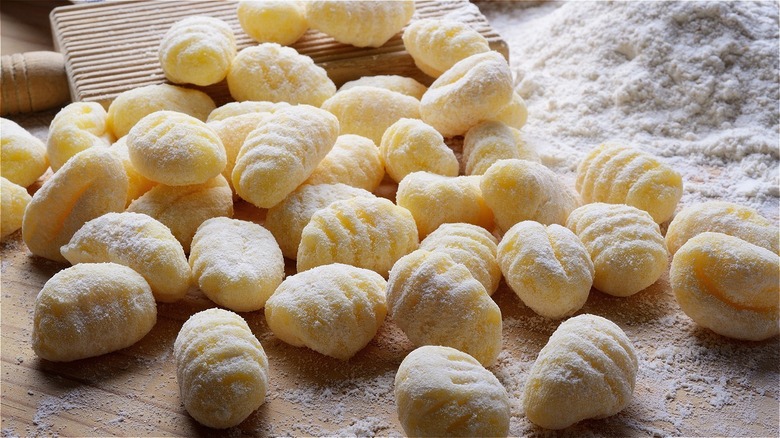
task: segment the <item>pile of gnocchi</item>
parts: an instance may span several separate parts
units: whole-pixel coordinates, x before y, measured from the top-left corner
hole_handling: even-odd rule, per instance
[[[158,54],[168,82],[123,92],[106,109],[95,103],[75,102],[62,109],[52,121],[46,145],[12,121],[2,119],[2,239],[21,229],[22,240],[33,255],[72,265],[48,280],[35,301],[32,348],[39,357],[55,362],[89,358],[128,347],[143,338],[157,322],[157,304],[180,301],[194,285],[217,306],[189,317],[173,346],[182,403],[195,420],[214,429],[237,426],[265,401],[270,364],[259,341],[237,312],[263,311],[270,330],[283,342],[346,361],[366,346],[389,316],[416,347],[401,363],[394,381],[399,422],[410,436],[507,436],[511,409],[506,390],[489,370],[502,350],[502,311],[491,297],[503,279],[525,305],[546,318],[562,320],[530,371],[523,395],[525,416],[540,427],[559,430],[584,419],[612,416],[630,404],[639,364],[630,339],[615,323],[597,315],[579,314],[592,288],[617,297],[633,296],[657,281],[669,269],[672,289],[681,309],[699,324],[731,339],[760,340],[777,336],[780,269],[777,227],[750,208],[724,202],[708,202],[676,211],[684,189],[681,174],[639,148],[609,143],[594,147],[579,165],[575,187],[568,187],[522,139],[527,107],[515,88],[508,63],[478,32],[455,20],[414,18],[414,2],[241,1],[236,11],[241,28],[259,44],[237,52],[232,28],[216,18],[199,16],[176,22],[162,38]],[[356,47],[380,47],[398,32],[418,68],[434,80],[429,87],[400,75],[364,77],[337,87],[323,69],[291,47],[310,27]],[[185,85],[209,85],[225,80],[235,101],[217,108],[209,96]],[[234,202],[247,202],[266,212],[261,221],[234,220]],[[391,199],[375,194],[384,180],[398,185]],[[27,189],[51,167],[53,173],[31,197]],[[460,160],[445,140],[463,137]],[[285,259],[295,262],[297,273],[285,277]],[[665,237],[658,225],[670,221]]]

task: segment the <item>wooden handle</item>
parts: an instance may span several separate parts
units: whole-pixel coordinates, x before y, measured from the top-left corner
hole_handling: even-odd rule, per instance
[[[0,57],[0,115],[4,116],[12,114],[34,112],[59,107],[70,101],[70,94],[63,55],[56,52],[39,51],[8,55]]]

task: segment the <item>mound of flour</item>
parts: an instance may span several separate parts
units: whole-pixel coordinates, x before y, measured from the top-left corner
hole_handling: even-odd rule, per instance
[[[529,119],[524,131],[529,142],[538,148],[546,165],[572,178],[583,155],[603,141],[618,140],[658,156],[683,174],[685,189],[682,206],[715,198],[750,205],[777,222],[780,193],[778,173],[780,133],[779,123],[778,8],[777,2],[597,2],[537,3],[518,9],[516,2],[485,2],[478,5],[494,27],[509,44],[516,88],[528,103]]]

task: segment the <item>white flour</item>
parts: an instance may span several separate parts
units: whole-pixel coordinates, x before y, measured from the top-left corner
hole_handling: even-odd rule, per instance
[[[524,132],[543,156],[544,163],[558,172],[572,176],[582,156],[593,147],[607,140],[621,140],[662,158],[683,174],[685,189],[682,206],[715,198],[750,205],[772,220],[778,220],[778,190],[779,133],[778,3],[770,2],[585,2],[532,4],[520,9],[510,2],[480,3],[483,13],[510,46],[511,65],[516,76],[516,88],[527,101],[529,116]]]

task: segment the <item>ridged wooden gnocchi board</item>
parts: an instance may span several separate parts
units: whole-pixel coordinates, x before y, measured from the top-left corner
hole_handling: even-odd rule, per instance
[[[236,17],[236,1],[190,1],[192,2],[168,1],[133,1],[90,3],[55,8],[50,15],[55,47],[65,55],[66,68],[73,101],[94,101],[106,105],[121,92],[141,86],[166,82],[156,53],[160,40],[171,24],[186,17],[198,15],[209,15],[226,21],[236,34],[238,50],[256,44],[241,28]],[[405,50],[399,32],[380,48],[359,48],[339,43],[321,32],[310,30],[291,47],[308,56],[326,70],[336,85],[367,75],[394,74],[409,76],[429,85],[431,79],[416,68],[411,58]],[[498,51],[508,58],[508,46],[492,28],[477,7],[465,0],[443,1],[417,0],[414,19],[444,17],[465,22],[485,36],[493,50]],[[225,81],[203,89],[219,104],[231,100]]]

